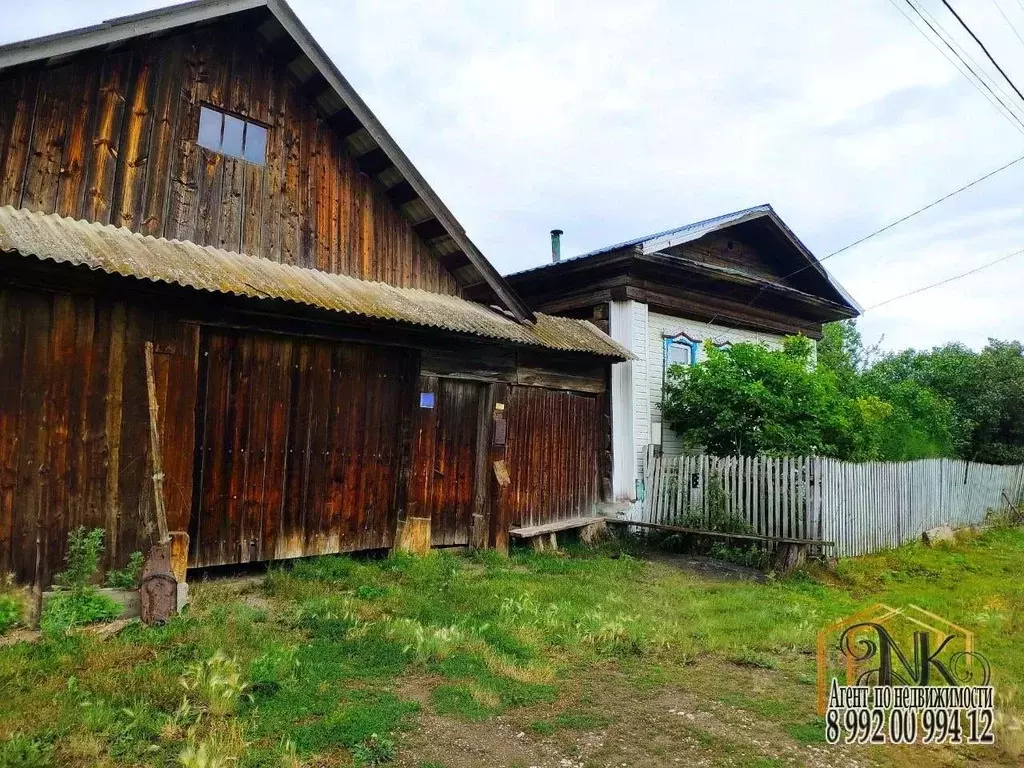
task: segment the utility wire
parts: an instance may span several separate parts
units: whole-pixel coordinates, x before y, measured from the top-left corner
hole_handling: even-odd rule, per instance
[[[1014,127],[1019,130],[1024,124],[1017,112],[995,91],[984,74],[975,69],[958,50],[959,46],[955,42],[933,18],[910,0],[905,0],[907,5],[913,10],[934,36],[938,38],[970,74],[962,70],[945,52],[939,49],[943,54],[968,80],[987,99],[1001,112],[1015,123]],[[931,36],[904,13],[913,26],[935,45]],[[895,0],[891,0],[895,6]]]
[[[1007,15],[1003,10],[998,0],[992,0],[992,3],[1011,29],[1019,41],[1024,45],[1024,37],[1021,36],[1016,27]]]
[[[962,192],[1023,161],[1024,154],[950,192],[920,208],[881,227],[851,243],[832,252],[814,262],[809,262],[779,279],[783,281],[863,243],[936,206]],[[745,304],[744,308],[751,308],[769,286],[768,282],[764,282],[750,301]],[[711,327],[721,314],[716,314],[705,324]]]
[[[920,15],[926,16],[937,31],[943,41],[951,50],[955,49],[954,54],[971,69],[972,73],[986,84],[986,87],[990,85],[999,91],[1011,104],[1015,103],[1013,95],[1007,92],[1004,86],[999,84],[977,60],[962,46],[958,43],[955,36],[949,33],[927,8],[921,0],[905,0],[909,4],[916,5],[915,11]],[[965,57],[970,64],[964,61]],[[1016,106],[1020,109],[1020,105]]]
[[[961,17],[953,7],[948,0],[941,0],[945,6],[979,46],[990,61],[1016,93],[1023,103],[1024,101],[1024,96],[1015,84],[989,52],[987,48]]]
[[[958,280],[974,274],[1019,255],[1024,254],[1024,249],[1020,249],[978,266],[972,269],[957,275],[921,287],[900,295],[887,299],[864,310],[863,314],[888,304]]]
[[[920,208],[866,235],[855,241],[832,252],[818,260],[819,264],[841,253],[853,248],[878,235],[926,211],[989,178],[1019,163],[1024,160],[1024,154],[1015,159],[952,191]],[[785,276],[788,278],[814,265],[808,264]]]

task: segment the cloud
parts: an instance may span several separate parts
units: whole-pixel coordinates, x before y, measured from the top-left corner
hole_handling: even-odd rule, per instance
[[[570,254],[758,203],[770,201],[812,250],[823,256],[1024,152],[1024,138],[889,4],[862,0],[704,3],[643,0],[594,2],[353,0],[333,4],[294,0],[292,6],[493,262],[505,273],[538,264],[547,258],[549,228],[564,228],[563,251]],[[922,216],[826,263],[865,307],[1024,246],[1019,195],[1024,163]],[[1012,286],[1024,284],[1023,256],[956,283],[871,311],[861,323],[868,340],[884,335],[886,347],[927,346],[954,339],[978,346],[989,336],[1024,337],[1024,312]],[[53,1],[28,13],[6,14],[3,35],[9,41],[160,5],[127,0]],[[1011,73],[1024,80],[1024,46],[990,5],[962,0],[963,11]],[[1024,30],[1024,12],[1004,3],[1007,14]],[[927,2],[931,12],[953,30],[939,3]]]

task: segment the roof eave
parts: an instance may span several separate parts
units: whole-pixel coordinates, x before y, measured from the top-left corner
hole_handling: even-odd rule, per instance
[[[344,104],[356,117],[480,275],[520,323],[536,323],[534,314],[469,238],[461,225],[433,190],[362,99],[352,87],[284,0],[197,0],[192,2],[109,20],[93,26],[0,46],[0,70],[40,61],[59,60],[90,49],[109,47],[132,39],[168,32],[181,27],[214,21],[237,13],[266,8],[291,37]]]

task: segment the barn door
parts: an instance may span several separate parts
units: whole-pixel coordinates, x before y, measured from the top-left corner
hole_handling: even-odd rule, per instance
[[[260,333],[204,329],[201,399],[197,424],[196,490],[193,503],[191,565],[203,566],[391,547],[396,516],[404,434],[416,380],[417,359],[412,351]]]
[[[476,382],[422,375],[419,414],[416,426],[408,500],[408,516],[430,518],[432,546],[469,545],[474,503],[474,483],[477,454],[478,428],[487,385]]]
[[[509,419],[506,458],[511,477],[509,497],[513,526],[537,525],[575,517],[592,515],[599,500],[599,460],[601,411],[597,397],[591,394],[551,390],[537,387],[517,386],[512,389],[508,403]]]

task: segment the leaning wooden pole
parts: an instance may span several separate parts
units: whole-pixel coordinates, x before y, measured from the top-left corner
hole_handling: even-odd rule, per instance
[[[154,352],[152,342],[146,341],[145,346],[145,357],[149,412],[150,437],[153,474],[154,504],[157,529],[160,544],[167,544],[170,540],[163,487],[164,479],[161,444],[159,430],[159,420],[154,371]]]
[[[163,487],[162,451],[159,430],[159,417],[154,374],[153,346],[151,342],[145,342],[145,360],[149,407],[151,458],[153,468],[154,514],[159,541],[151,550],[143,569],[140,590],[140,612],[142,620],[148,624],[161,624],[180,609],[179,582],[172,565],[172,539],[168,527]]]

